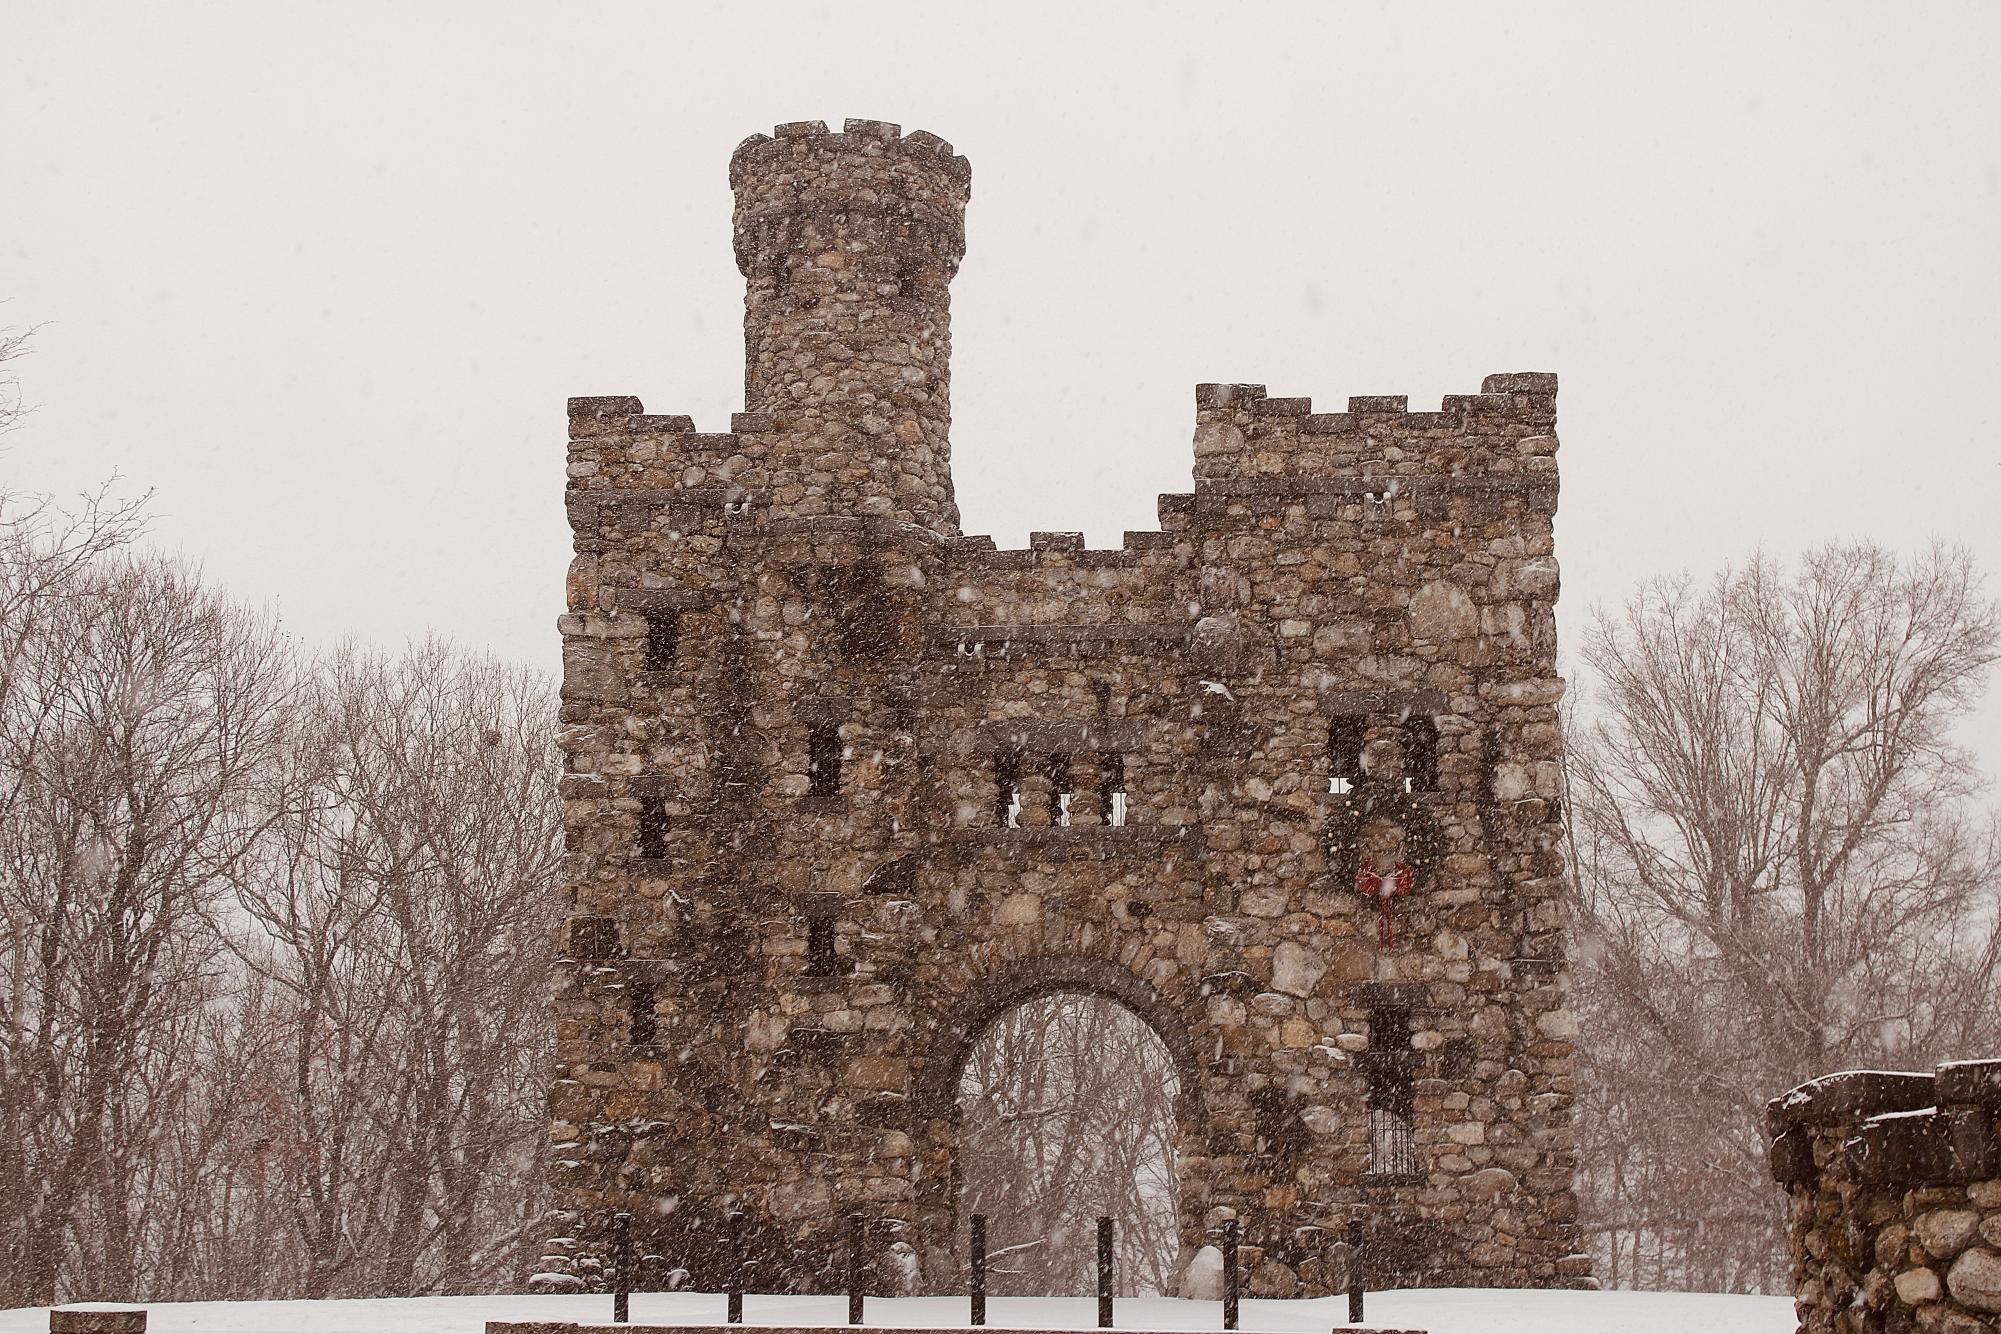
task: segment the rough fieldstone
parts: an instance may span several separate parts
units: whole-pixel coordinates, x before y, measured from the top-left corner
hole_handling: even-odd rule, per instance
[[[1899,1273],[1894,1280],[1894,1286],[1898,1299],[1913,1306],[1936,1300],[1940,1294],[1941,1288],[1937,1272],[1929,1268],[1915,1268]]]
[[[1962,1253],[1948,1271],[1947,1287],[1955,1299],[1972,1310],[1988,1313],[2001,1313],[2001,1254],[1982,1248],[1972,1248]]]
[[[1952,1259],[1972,1240],[1981,1223],[1981,1215],[1973,1210],[1940,1209],[1918,1215],[1914,1223],[1914,1231],[1920,1243],[1929,1254],[1938,1259]]]

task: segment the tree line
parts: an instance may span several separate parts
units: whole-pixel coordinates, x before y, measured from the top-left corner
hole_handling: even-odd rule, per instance
[[[89,502],[74,516],[10,499],[0,513],[0,1218],[0,1307],[80,1297],[149,1300],[403,1294],[509,1288],[519,1281],[537,1212],[547,1041],[542,978],[553,932],[561,841],[554,793],[553,692],[536,675],[433,640],[391,657],[350,644],[307,654],[269,616],[232,600],[188,564],[138,548],[139,507]]]

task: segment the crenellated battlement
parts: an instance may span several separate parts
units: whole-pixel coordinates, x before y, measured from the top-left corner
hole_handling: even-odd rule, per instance
[[[1315,413],[1309,397],[1271,397],[1261,384],[1201,384],[1196,387],[1195,473],[1198,483],[1250,477],[1334,477],[1554,473],[1556,376],[1544,373],[1488,375],[1479,394],[1445,395],[1437,412],[1411,411],[1406,396],[1356,396],[1348,399],[1345,412]]]
[[[754,134],[743,139],[732,154],[729,169],[733,187],[756,172],[789,165],[805,153],[850,153],[875,154],[914,165],[921,170],[934,168],[959,181],[970,183],[971,171],[969,159],[955,153],[951,142],[922,129],[905,133],[894,123],[848,117],[839,132],[832,132],[825,121],[815,120],[776,124],[771,134]]]

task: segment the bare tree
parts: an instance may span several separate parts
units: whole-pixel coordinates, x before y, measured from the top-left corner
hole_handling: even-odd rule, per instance
[[[1174,1150],[1177,1077],[1165,1045],[1135,1014],[1111,1001],[1064,993],[1028,1002],[997,1018],[971,1051],[962,1081],[964,1212],[989,1215],[995,1293],[1026,1295],[1093,1291],[1095,1218],[1107,1215],[1115,1220],[1116,1269],[1127,1292],[1168,1292],[1178,1251]]]
[[[0,1291],[13,1300],[53,1301],[63,1272],[100,1295],[127,1296],[136,1291],[149,1157],[186,1086],[186,1033],[215,994],[219,950],[207,917],[231,867],[260,835],[257,790],[282,743],[291,672],[274,627],[205,589],[192,569],[161,559],[100,559],[33,600],[36,623],[15,634],[0,734],[5,813],[0,832],[0,1199],[18,1228],[0,1263]]]
[[[33,329],[0,328],[0,433],[4,433],[14,427],[27,410],[22,397],[18,376],[8,368],[8,364],[16,360],[25,353]]]
[[[293,758],[311,798],[298,804],[239,880],[239,900],[248,917],[239,954],[271,986],[284,1087],[272,1090],[286,1133],[276,1150],[292,1177],[292,1232],[303,1263],[299,1289],[310,1295],[463,1291],[508,1280],[536,1213],[535,1160],[541,1134],[543,976],[553,935],[559,836],[553,787],[552,700],[539,679],[430,641],[394,662],[349,648],[332,655],[304,712],[308,739]]]
[[[1994,819],[1971,808],[1983,784],[1971,755],[1953,741],[1996,655],[1997,616],[1966,553],[1938,548],[1907,562],[1869,544],[1847,544],[1811,552],[1793,572],[1760,558],[1699,588],[1685,579],[1648,582],[1616,616],[1600,615],[1585,638],[1593,715],[1571,738],[1570,806],[1581,935],[1580,1000],[1586,1007],[1586,1186],[1599,1218],[1602,1273],[1623,1283],[1733,1290],[1770,1288],[1783,1281],[1783,1218],[1764,1176],[1762,1104],[1801,1080],[1845,1066],[1887,1064],[1913,1069],[1992,1045],[1999,1036],[1995,878],[2001,857]]]

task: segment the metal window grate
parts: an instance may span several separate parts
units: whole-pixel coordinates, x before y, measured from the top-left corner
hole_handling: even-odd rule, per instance
[[[1413,1139],[1413,1124],[1409,1114],[1389,1108],[1378,1107],[1370,1109],[1370,1174],[1382,1176],[1398,1176],[1415,1175],[1418,1169]]]

